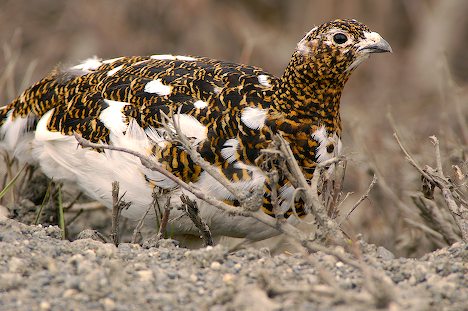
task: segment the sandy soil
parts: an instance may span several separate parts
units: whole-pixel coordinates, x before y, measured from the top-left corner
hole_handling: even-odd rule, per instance
[[[90,239],[82,239],[71,242],[60,239],[60,230],[56,227],[29,226],[3,217],[0,221],[0,310],[348,310],[375,310],[380,307],[392,310],[468,310],[468,245],[459,243],[426,255],[418,259],[396,258],[386,249],[361,242],[366,266],[383,272],[374,289],[365,289],[366,280],[359,271],[326,254],[282,254],[272,257],[268,249],[249,249],[232,252],[221,246],[192,250],[180,248],[174,240],[163,240],[155,247],[143,248],[138,245],[122,244],[118,247]]]

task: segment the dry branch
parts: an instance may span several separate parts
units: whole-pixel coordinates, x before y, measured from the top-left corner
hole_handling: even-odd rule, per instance
[[[370,192],[376,183],[377,181],[377,177],[375,173],[373,176],[373,178],[367,190],[366,191],[358,200],[353,206],[346,216],[346,219],[350,218],[349,217],[360,204],[368,197]]]
[[[430,138],[435,148],[435,156],[437,169],[427,166],[423,169],[419,166],[402,144],[396,132],[395,131],[394,136],[400,148],[405,155],[408,162],[420,172],[424,180],[431,185],[425,187],[426,196],[428,196],[428,188],[431,188],[429,192],[435,187],[440,189],[449,212],[452,216],[457,226],[461,233],[462,239],[468,243],[468,207],[465,202],[456,191],[456,187],[451,180],[444,175],[442,165],[438,138],[432,135]],[[459,240],[454,237],[450,230],[446,230],[451,224],[437,215],[439,214],[434,212],[438,207],[435,202],[428,207],[428,201],[416,200],[418,208],[423,212],[426,217],[426,221],[432,222],[432,229],[438,228],[444,231],[440,232],[449,243]],[[433,194],[430,192],[429,197]]]
[[[171,208],[170,203],[170,199],[169,197],[165,205],[163,214],[162,215],[158,233],[159,238],[164,237],[165,233],[167,230],[167,226],[169,219]]]
[[[192,200],[186,195],[182,194],[180,198],[182,202],[182,208],[200,232],[202,239],[204,242],[204,246],[213,246],[213,241],[212,236],[209,228],[207,224],[201,219],[198,207],[196,202]]]
[[[112,196],[113,200],[112,217],[112,231],[111,236],[113,243],[117,246],[119,245],[119,241],[120,237],[119,232],[119,226],[121,211],[126,208],[127,208],[132,204],[123,201],[123,197],[126,193],[119,197],[119,182],[115,180],[112,184]]]

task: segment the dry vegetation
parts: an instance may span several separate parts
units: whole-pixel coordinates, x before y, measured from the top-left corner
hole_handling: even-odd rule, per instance
[[[118,6],[113,1],[69,2],[40,0],[32,2],[20,1],[0,1],[0,20],[4,21],[0,33],[4,56],[0,61],[0,104],[6,104],[30,83],[38,79],[58,63],[71,64],[92,55],[103,57],[163,53],[194,54],[258,65],[275,74],[280,75],[296,43],[312,26],[337,17],[356,18],[380,33],[392,46],[395,53],[370,60],[359,68],[346,87],[342,102],[342,117],[344,124],[344,149],[348,159],[341,200],[351,193],[340,206],[342,227],[349,237],[362,232],[365,240],[386,247],[398,255],[417,256],[461,239],[466,214],[468,131],[467,125],[468,105],[468,60],[463,53],[468,44],[459,38],[468,36],[468,22],[464,16],[468,11],[468,2],[463,0],[443,1],[305,1],[219,1],[209,0],[175,1],[121,1]],[[368,188],[374,174],[379,181],[350,216],[346,215]],[[410,165],[400,147],[406,148],[419,170]],[[14,168],[5,172],[4,184],[15,176]],[[51,188],[51,197],[58,198],[60,193]],[[435,154],[433,143],[432,134],[438,138]],[[14,190],[3,199],[14,200]],[[393,135],[396,130],[399,136],[400,145]],[[14,187],[21,188],[21,180]]]

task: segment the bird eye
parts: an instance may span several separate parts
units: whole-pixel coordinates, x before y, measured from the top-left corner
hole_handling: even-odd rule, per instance
[[[342,44],[346,42],[348,39],[346,35],[342,33],[338,33],[333,36],[333,38],[334,42],[338,44]]]

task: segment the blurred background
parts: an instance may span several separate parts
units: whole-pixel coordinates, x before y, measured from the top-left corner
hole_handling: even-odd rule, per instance
[[[232,1],[222,0],[178,0],[114,1],[0,0],[0,42],[2,46],[0,61],[0,106],[6,104],[31,83],[39,79],[58,64],[70,65],[94,55],[105,58],[129,55],[168,54],[190,54],[256,65],[276,75],[281,75],[298,41],[314,26],[335,18],[355,18],[381,34],[392,46],[395,53],[375,56],[360,66],[346,86],[341,105],[344,133],[344,151],[349,157],[344,191],[352,193],[341,206],[343,216],[366,190],[374,173],[380,179],[368,198],[342,224],[348,234],[362,233],[366,240],[384,246],[397,254],[417,256],[440,245],[418,223],[422,222],[410,196],[421,188],[420,175],[406,161],[392,135],[396,127],[404,144],[419,164],[434,166],[434,150],[428,136],[435,135],[439,138],[445,171],[461,189],[466,189],[468,131],[467,127],[468,103],[468,0],[394,0],[390,1],[350,0],[311,1],[251,0]]]

